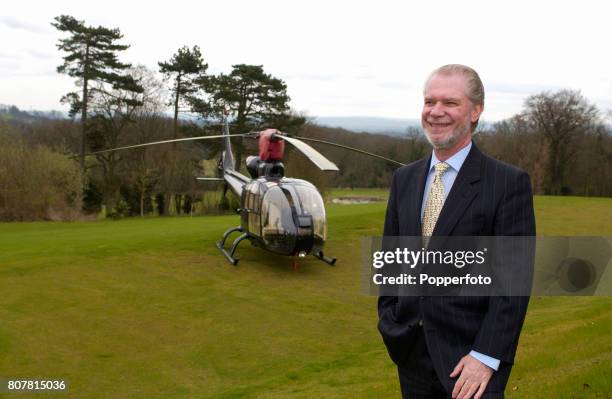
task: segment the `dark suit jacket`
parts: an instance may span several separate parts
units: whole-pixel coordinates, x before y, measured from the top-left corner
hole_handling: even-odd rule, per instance
[[[528,303],[529,297],[437,297],[381,296],[378,301],[379,329],[391,358],[397,365],[410,368],[411,364],[406,364],[415,327],[420,318],[423,322],[427,346],[437,374],[441,382],[450,394],[456,381],[448,376],[461,358],[473,350],[501,360],[499,370],[494,373],[487,387],[487,392],[503,392],[509,376]],[[448,194],[434,230],[433,236],[535,236],[535,223],[530,180],[527,173],[485,155],[473,145]],[[398,169],[394,174],[388,204],[384,229],[384,236],[421,236],[421,209],[426,179],[431,156]]]

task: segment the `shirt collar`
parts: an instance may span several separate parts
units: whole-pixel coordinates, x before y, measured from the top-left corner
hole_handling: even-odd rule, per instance
[[[467,157],[472,146],[471,140],[468,145],[464,147],[459,151],[445,161],[446,163],[458,173],[462,165]],[[432,154],[429,171],[430,171],[434,168],[436,164],[441,162],[436,156],[434,151]]]

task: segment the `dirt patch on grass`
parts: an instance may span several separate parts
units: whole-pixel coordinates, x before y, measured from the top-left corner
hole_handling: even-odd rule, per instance
[[[365,196],[345,196],[332,199],[332,203],[339,204],[366,204],[370,203],[381,202],[385,200],[379,197]]]

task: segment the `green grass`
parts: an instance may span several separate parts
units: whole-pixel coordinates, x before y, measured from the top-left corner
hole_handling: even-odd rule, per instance
[[[237,252],[242,262],[236,267],[230,266],[212,245],[227,227],[238,223],[237,216],[154,218],[93,222],[0,224],[0,377],[53,377],[67,379],[71,385],[69,394],[5,394],[1,397],[114,398],[399,398],[397,375],[376,330],[375,298],[363,296],[360,287],[360,236],[380,234],[386,204],[382,202],[364,205],[327,205],[329,239],[326,252],[340,259],[334,268],[313,259],[301,260],[298,273],[292,271],[292,261],[244,244]],[[612,299],[598,298],[532,298],[508,391],[508,398],[609,398],[612,391]],[[612,235],[612,199],[536,197],[539,235]],[[381,189],[332,192],[330,197],[352,195],[387,196]]]

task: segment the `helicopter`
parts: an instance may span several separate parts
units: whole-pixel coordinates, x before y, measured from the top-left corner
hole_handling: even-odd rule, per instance
[[[405,165],[400,162],[363,150],[319,139],[291,136],[276,129],[268,129],[258,132],[230,134],[228,117],[229,109],[223,111],[221,135],[191,137],[145,143],[92,152],[86,155],[93,155],[115,151],[176,142],[215,139],[223,139],[223,150],[217,168],[219,177],[197,177],[196,180],[225,182],[224,195],[228,188],[240,199],[240,207],[236,210],[240,215],[240,225],[226,230],[216,246],[231,265],[237,265],[239,260],[234,254],[239,244],[245,240],[250,240],[251,244],[277,254],[294,257],[294,270],[296,266],[295,259],[310,255],[332,266],[336,264],[336,258],[327,256],[324,252],[324,247],[327,237],[327,226],[324,202],[317,188],[311,183],[302,179],[285,177],[283,159],[285,143],[289,143],[301,152],[322,171],[340,171],[336,165],[304,141],[316,142],[346,149],[377,158],[401,166]],[[246,157],[246,167],[250,177],[239,172],[236,167],[230,140],[233,136],[258,139],[259,155]],[[233,233],[240,233],[227,248],[225,243]]]

